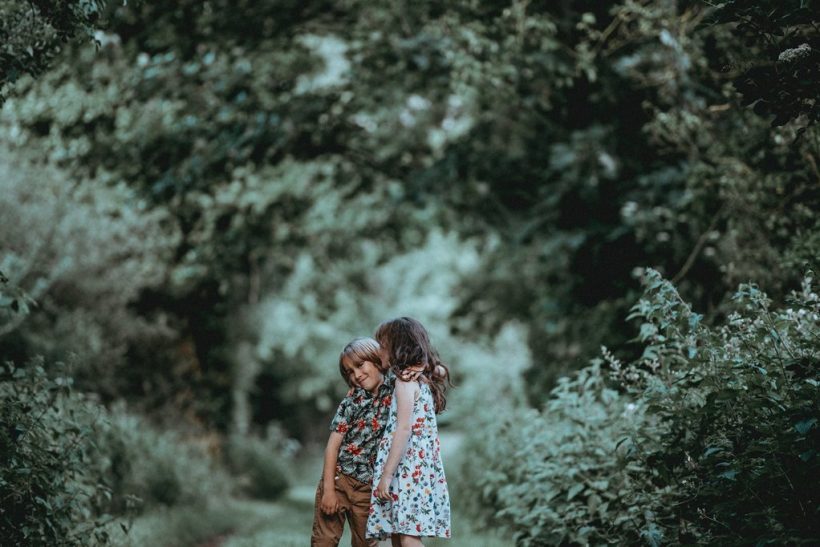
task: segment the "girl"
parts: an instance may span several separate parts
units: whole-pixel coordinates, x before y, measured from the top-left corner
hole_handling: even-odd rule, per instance
[[[422,546],[421,537],[450,537],[450,507],[448,490],[440,453],[440,446],[435,415],[445,409],[445,382],[449,382],[449,372],[430,343],[428,334],[420,322],[410,318],[404,317],[382,323],[374,335],[381,348],[380,358],[400,379],[402,371],[415,365],[421,365],[423,371],[417,381],[396,380],[387,423],[379,444],[373,473],[374,489],[372,493],[366,534],[368,538],[384,539],[392,535],[394,545],[398,542],[403,547]]]

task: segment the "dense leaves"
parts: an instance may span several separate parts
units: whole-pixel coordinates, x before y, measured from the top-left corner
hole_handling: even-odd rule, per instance
[[[308,443],[323,435],[327,417],[344,388],[334,366],[340,346],[390,316],[410,313],[426,323],[460,386],[442,426],[466,426],[479,468],[464,471],[482,486],[482,505],[524,544],[635,542],[800,542],[815,537],[816,500],[803,487],[816,477],[816,404],[812,404],[816,342],[811,288],[789,309],[784,300],[820,256],[820,130],[817,123],[818,38],[815,2],[477,2],[470,0],[439,2],[144,2],[6,2],[1,9],[0,92],[8,94],[0,116],[0,353],[20,364],[40,354],[49,362],[71,359],[75,386],[103,403],[109,421],[97,436],[103,455],[82,479],[112,485],[112,499],[93,508],[97,514],[121,512],[134,494],[150,505],[193,505],[227,487],[210,460],[181,433],[156,431],[155,424],[185,431],[222,453],[241,491],[266,498],[280,495],[286,484],[285,442],[274,425]],[[503,400],[511,416],[486,425],[510,445],[489,444],[470,419],[487,401]],[[643,319],[638,345],[627,319],[643,278],[650,284],[633,317]],[[95,47],[69,37],[88,32],[102,20]],[[585,367],[607,345],[606,361]],[[200,463],[183,469],[174,460],[184,457]]]
[[[0,369],[0,454],[3,464],[0,474],[0,532],[6,545],[86,545],[106,541],[107,537],[99,521],[93,521],[95,501],[111,493],[97,477],[89,476],[84,472],[89,456],[88,445],[94,434],[93,408],[77,398],[69,397],[71,378],[62,374],[52,379],[46,374],[41,361],[35,361],[22,368],[5,362]]]
[[[230,493],[231,481],[204,448],[188,441],[178,432],[158,430],[144,419],[127,411],[121,406],[109,409],[74,391],[69,367],[60,364],[48,366],[40,359],[21,367],[5,362],[0,370],[0,457],[4,463],[0,472],[0,532],[6,545],[86,545],[109,544],[112,525],[127,532],[131,517],[158,507],[186,506],[204,507],[212,500]],[[284,470],[277,477],[269,476],[267,480],[287,484]]]
[[[815,486],[820,476],[819,385],[817,364],[820,350],[820,300],[810,278],[791,296],[788,308],[773,309],[767,297],[753,285],[742,285],[733,298],[736,308],[722,327],[706,327],[670,283],[651,270],[646,276],[645,295],[633,309],[633,316],[641,319],[642,357],[624,365],[609,352],[570,379],[562,379],[542,410],[495,415],[476,439],[465,477],[477,483],[481,495],[474,508],[513,531],[520,545],[549,545],[565,543],[635,543],[780,544],[812,544],[818,536],[817,517],[820,506]]]
[[[532,401],[540,401],[561,373],[581,366],[604,343],[626,357],[624,315],[638,293],[636,275],[648,265],[675,279],[684,295],[716,315],[737,283],[754,278],[778,298],[797,282],[795,273],[816,262],[818,153],[816,128],[795,142],[800,121],[775,130],[742,104],[723,66],[742,51],[757,55],[732,28],[738,18],[752,16],[733,5],[716,9],[701,3],[626,3],[560,5],[448,3],[445,7],[420,2],[401,10],[390,4],[349,2],[333,6],[209,5],[141,3],[111,6],[102,52],[78,48],[68,62],[35,81],[24,81],[4,114],[0,136],[14,151],[36,148],[62,165],[69,175],[100,184],[125,183],[178,234],[164,289],[141,294],[138,309],[168,316],[204,374],[195,390],[214,405],[200,414],[224,428],[229,422],[230,358],[215,346],[231,345],[235,331],[229,319],[240,307],[282,290],[302,248],[320,265],[351,259],[346,242],[371,239],[380,246],[381,260],[416,245],[432,225],[482,238],[484,267],[462,284],[456,323],[479,338],[513,320],[525,322],[537,364],[527,372]],[[807,28],[805,10],[778,24]]]
[[[23,75],[40,75],[48,68],[68,41],[79,34],[86,34],[86,40],[90,40],[105,4],[104,0],[77,0],[63,1],[35,0],[29,1],[9,0],[0,5],[0,42],[3,46],[0,56],[0,106],[5,99],[12,85]]]
[[[817,89],[820,82],[820,19],[817,2],[809,0],[797,0],[786,2],[757,2],[741,0],[718,3],[710,22],[730,26],[732,32],[746,47],[729,53],[734,59],[733,64],[727,64],[725,70],[734,75],[734,85],[742,96],[742,105],[754,104],[754,112],[766,116],[772,116],[771,126],[783,125],[795,119],[804,118],[801,122],[811,124],[820,121],[820,105],[817,100]]]
[[[820,379],[817,365],[820,354],[820,300],[812,278],[805,279],[801,290],[789,296],[786,308],[773,309],[767,296],[754,285],[742,285],[733,297],[734,310],[721,328],[707,328],[700,323],[700,317],[683,304],[672,287],[652,273],[647,282],[647,297],[634,310],[643,320],[640,339],[646,344],[642,358],[633,369],[622,371],[627,383],[635,387],[657,420],[661,446],[648,454],[647,461],[666,475],[667,485],[680,485],[679,499],[672,517],[692,523],[693,533],[703,540],[722,544],[756,542],[811,544],[820,534],[816,521],[820,503],[814,486],[820,476],[820,432],[815,426],[820,416]]]

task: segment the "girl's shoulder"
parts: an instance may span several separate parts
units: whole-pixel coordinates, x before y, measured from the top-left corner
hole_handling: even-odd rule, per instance
[[[409,396],[414,399],[418,398],[416,394],[420,392],[420,383],[417,381],[405,381],[398,377],[397,376],[395,383],[395,391],[397,395],[402,396]]]
[[[395,379],[395,383],[396,389],[417,389],[421,383],[416,380],[406,381],[401,378],[397,376]]]

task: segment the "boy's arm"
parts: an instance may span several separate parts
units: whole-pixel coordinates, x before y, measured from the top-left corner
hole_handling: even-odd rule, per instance
[[[397,408],[397,422],[387,460],[380,480],[376,490],[376,496],[380,499],[390,500],[388,489],[400,461],[405,452],[412,431],[411,424],[415,391],[419,385],[415,382],[405,382],[397,379],[395,392]]]
[[[336,431],[331,432],[325,451],[322,476],[323,490],[323,494],[320,506],[322,512],[329,515],[338,512],[340,508],[335,489],[335,478],[336,468],[339,450],[342,444],[344,436]]]

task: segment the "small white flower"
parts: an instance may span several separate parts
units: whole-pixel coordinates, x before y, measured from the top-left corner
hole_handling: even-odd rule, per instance
[[[803,58],[808,57],[811,53],[811,48],[808,43],[802,43],[799,47],[787,49],[780,53],[778,57],[778,62],[790,63]]]

